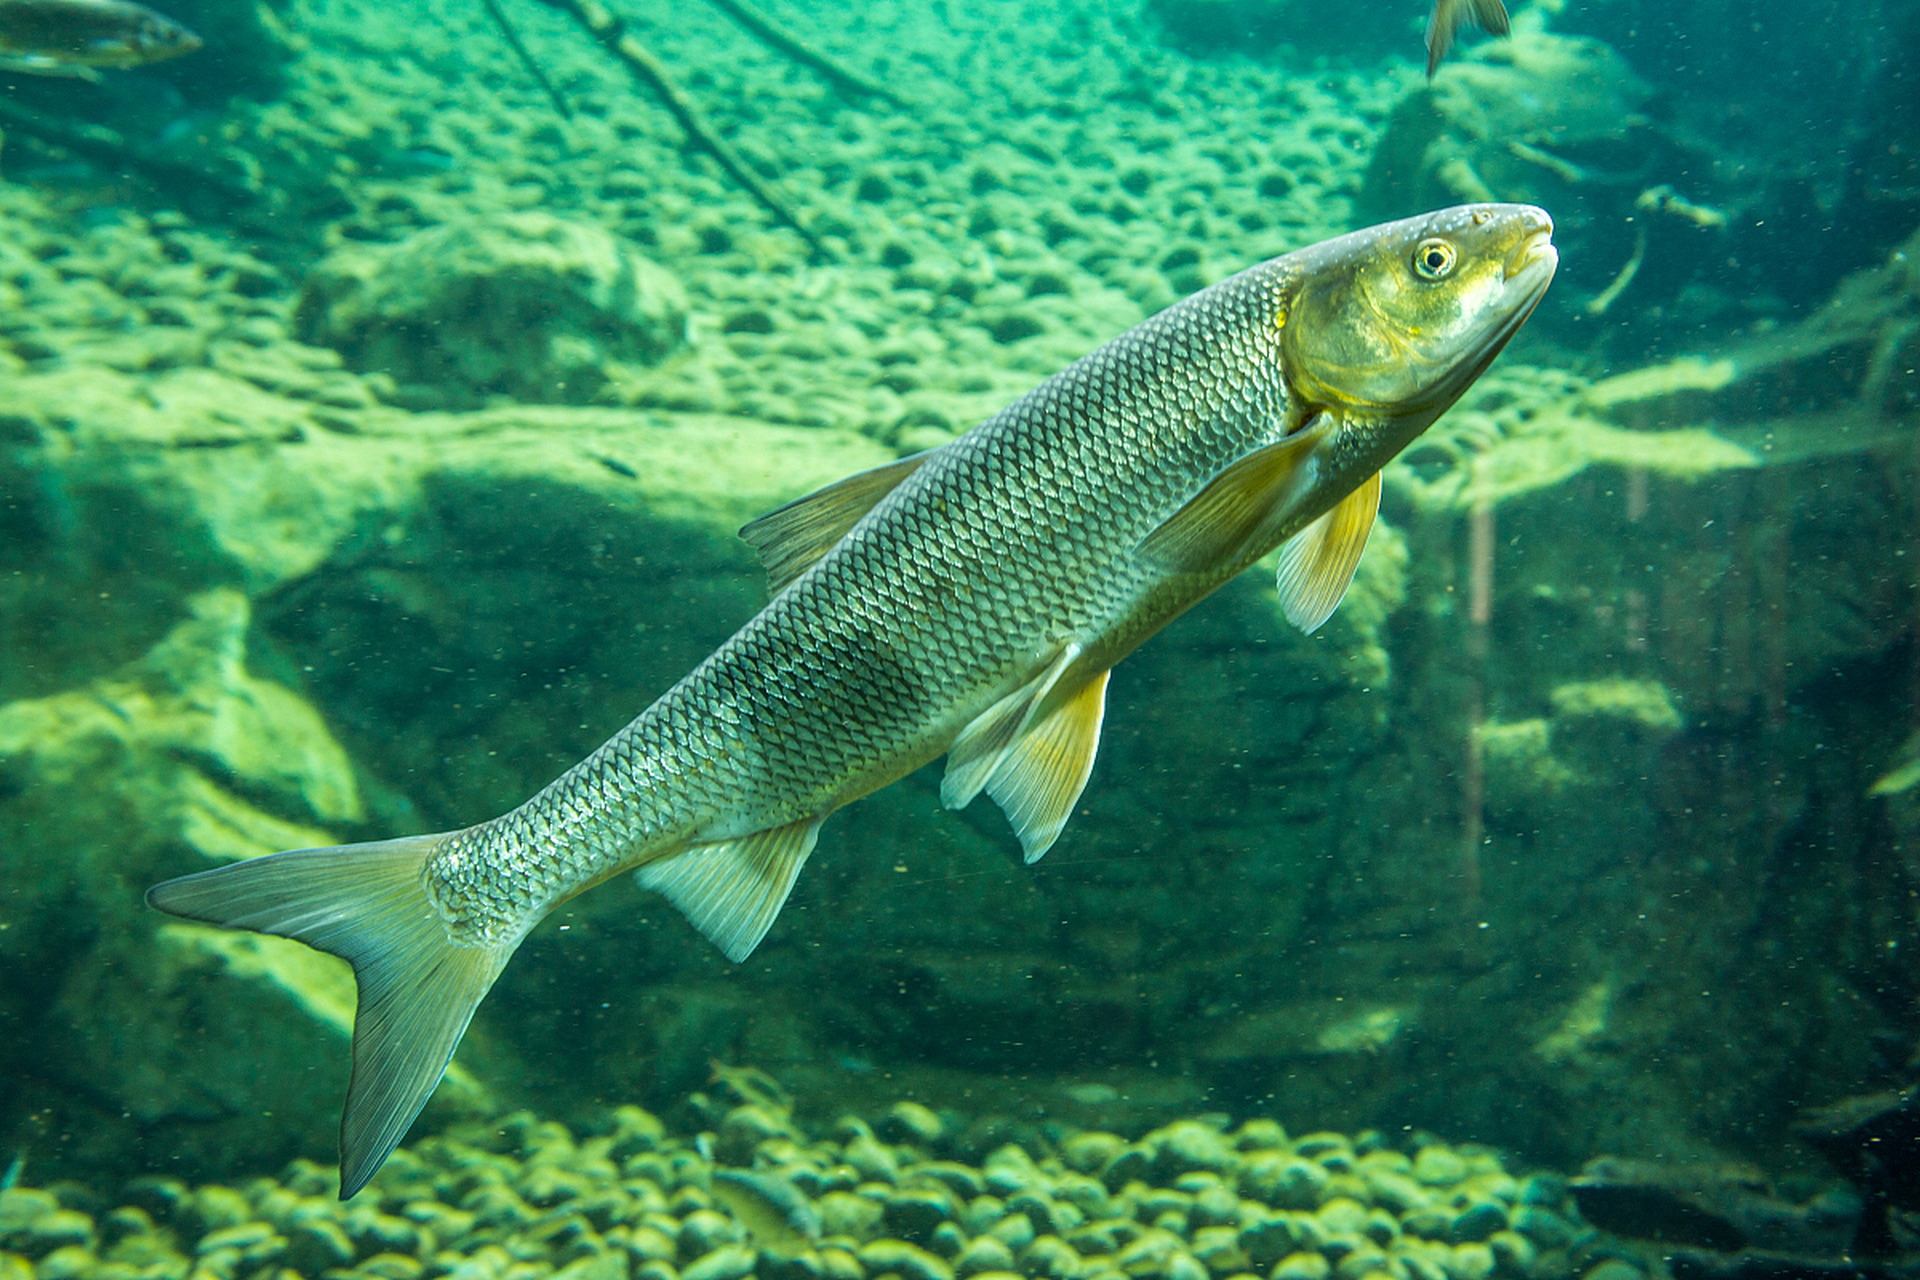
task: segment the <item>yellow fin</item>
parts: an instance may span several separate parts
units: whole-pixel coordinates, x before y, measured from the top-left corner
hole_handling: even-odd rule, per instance
[[[239,862],[158,884],[147,892],[148,904],[176,916],[291,938],[350,961],[358,987],[351,1074],[341,1125],[341,1199],[350,1198],[371,1178],[403,1136],[439,1082],[475,1009],[521,940],[519,933],[485,946],[455,942],[423,887],[422,866],[450,836],[437,833],[356,845],[290,851]]]
[[[784,904],[805,861],[816,842],[821,819],[809,818],[732,839],[695,846],[638,868],[633,875],[641,886],[664,894],[695,927],[736,963],[746,959],[763,939]]]
[[[947,808],[963,808],[973,800],[985,786],[1009,748],[1025,733],[1034,713],[1066,669],[1082,651],[1078,643],[1066,644],[1037,676],[978,716],[961,731],[948,751],[948,762],[941,789],[941,800]]]
[[[1224,468],[1199,493],[1142,540],[1135,553],[1174,572],[1204,572],[1233,557],[1275,525],[1318,477],[1317,449],[1328,433],[1317,421],[1274,444],[1258,449]]]
[[[938,450],[929,450],[847,477],[753,520],[739,530],[739,535],[757,550],[768,576],[770,593],[777,594],[835,545],[856,522]]]
[[[986,790],[1009,818],[1022,844],[1025,861],[1030,865],[1041,858],[1061,834],[1090,776],[1099,743],[1109,671],[1101,671],[1075,696],[1055,708],[1023,734],[1001,757],[986,784]]]
[[[1469,20],[1495,35],[1506,35],[1509,30],[1509,18],[1502,0],[1435,0],[1426,28],[1425,39],[1427,54],[1426,73],[1429,80],[1433,78],[1438,66],[1452,46],[1458,29]]]
[[[1283,611],[1290,622],[1309,635],[1319,628],[1338,606],[1350,586],[1376,518],[1381,492],[1381,473],[1375,472],[1349,495],[1282,546],[1276,580]]]

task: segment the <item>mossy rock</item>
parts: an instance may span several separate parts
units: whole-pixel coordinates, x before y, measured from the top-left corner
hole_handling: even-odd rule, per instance
[[[493,393],[535,403],[583,404],[593,400],[623,366],[656,364],[685,341],[687,302],[679,281],[634,246],[594,226],[530,211],[479,217],[426,229],[395,245],[345,247],[316,265],[306,282],[293,321],[305,340],[337,349],[355,369],[382,372],[417,389],[415,401],[456,405]]]

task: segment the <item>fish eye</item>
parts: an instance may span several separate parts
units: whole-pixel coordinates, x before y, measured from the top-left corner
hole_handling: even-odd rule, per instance
[[[1412,256],[1412,267],[1416,275],[1425,280],[1438,280],[1450,273],[1457,259],[1456,249],[1448,242],[1438,238],[1429,238],[1419,243]]]

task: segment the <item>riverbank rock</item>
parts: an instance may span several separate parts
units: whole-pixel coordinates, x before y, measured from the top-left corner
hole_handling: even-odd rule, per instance
[[[477,217],[424,230],[394,245],[345,247],[318,263],[309,275],[294,314],[294,324],[305,340],[337,349],[357,370],[386,373],[416,402],[444,405],[496,394],[539,403],[588,403],[607,383],[616,365],[651,365],[666,357],[685,341],[687,302],[678,280],[632,245],[597,227],[534,210]]]

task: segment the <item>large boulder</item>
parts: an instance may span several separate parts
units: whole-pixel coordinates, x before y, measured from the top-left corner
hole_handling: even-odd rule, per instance
[[[474,218],[421,231],[398,244],[342,248],[319,263],[307,278],[295,315],[295,326],[306,341],[337,349],[357,370],[386,373],[407,389],[414,403],[457,405],[495,394],[535,403],[588,403],[607,384],[616,365],[654,365],[685,340],[687,301],[678,280],[631,244],[603,230],[534,210]]]

